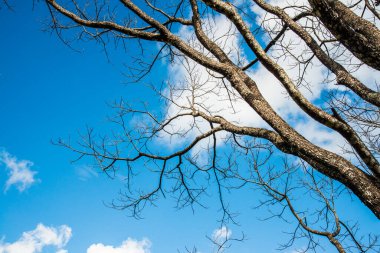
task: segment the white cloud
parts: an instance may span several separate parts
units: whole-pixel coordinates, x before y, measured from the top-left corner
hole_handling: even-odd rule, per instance
[[[32,231],[24,232],[20,238],[16,242],[10,243],[6,243],[0,240],[0,253],[35,253],[42,252],[43,249],[48,246],[52,246],[56,248],[58,253],[67,253],[67,250],[62,249],[67,243],[70,239],[72,234],[71,228],[66,225],[64,225],[57,227],[47,227],[42,224],[38,224],[36,228]]]
[[[219,243],[223,242],[227,240],[231,237],[232,233],[232,231],[225,226],[221,226],[223,227],[214,230],[212,234],[212,240],[215,242]]]
[[[117,247],[102,244],[102,243],[93,244],[87,249],[87,253],[150,253],[151,242],[147,239],[142,239],[141,241],[135,240],[131,238],[126,239],[128,240],[123,241],[121,245]]]
[[[9,178],[6,182],[5,189],[6,192],[10,187],[14,185],[21,193],[28,188],[37,181],[35,177],[37,172],[31,170],[32,165],[33,167],[33,162],[26,160],[19,160],[3,149],[0,153],[0,163],[3,163],[8,171]]]
[[[194,96],[194,107],[198,110],[215,114],[220,115],[233,122],[237,122],[248,125],[252,125],[261,119],[247,103],[241,99],[240,95],[233,91],[231,86],[226,82],[227,89],[218,78],[213,77],[207,69],[191,60],[181,58],[169,67],[170,78],[169,82],[174,83],[174,89],[167,88],[166,95],[171,97],[175,103],[169,105],[167,109],[167,118],[184,111],[184,107],[189,108],[192,101],[192,96]],[[214,38],[217,44],[235,61],[239,60],[244,62],[245,58],[240,46],[238,37],[235,28],[227,18],[217,14],[214,18],[204,17],[203,21],[206,31],[210,37]],[[181,133],[186,133],[185,139],[181,136],[174,137],[163,134],[162,138],[165,143],[173,147],[181,144],[205,131],[209,130],[210,126],[208,122],[200,120],[196,122],[197,127],[193,127],[193,117],[182,117],[172,123],[172,132]],[[178,35],[198,50],[212,57],[194,37],[193,31],[188,28],[182,28]],[[219,134],[219,139],[225,136]],[[230,103],[229,98],[234,100]]]
[[[342,136],[338,134],[338,133],[327,128],[313,120],[303,121],[299,122],[293,127],[299,132],[302,133],[304,137],[316,145],[321,146],[330,151],[339,154],[343,154],[343,148],[345,144],[345,141]]]
[[[56,252],[57,253],[68,253],[68,251],[63,249],[61,249]]]
[[[64,225],[57,227],[49,227],[40,223],[34,230],[24,232],[18,240],[12,243],[4,242],[4,238],[0,240],[0,253],[39,253],[44,251],[42,250],[48,250],[48,252],[63,253],[69,253],[65,248],[72,236],[72,230],[68,225]],[[129,238],[122,242],[120,246],[105,245],[101,243],[92,244],[87,248],[87,253],[150,253],[151,242],[145,238],[139,241]]]

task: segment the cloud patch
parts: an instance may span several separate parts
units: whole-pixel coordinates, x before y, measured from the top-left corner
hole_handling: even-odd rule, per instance
[[[217,242],[221,242],[226,241],[231,237],[232,233],[232,231],[225,226],[221,226],[223,227],[214,230],[212,236],[213,241]]]
[[[67,251],[63,249],[72,236],[71,228],[66,225],[64,225],[57,227],[47,227],[42,224],[38,224],[36,228],[32,231],[24,232],[20,238],[16,241],[12,243],[7,243],[0,240],[0,253],[35,253],[42,252],[43,249],[48,246],[51,246],[55,248],[57,253],[67,253]]]
[[[103,243],[93,244],[87,249],[87,253],[150,253],[151,242],[147,239],[145,238],[140,241],[139,240],[135,240],[131,238],[126,239],[128,240],[123,241],[121,245],[117,247],[101,244]]]
[[[13,156],[5,150],[0,150],[0,164],[4,164],[6,169],[8,172],[8,178],[5,185],[5,191],[7,191],[10,187],[15,186],[19,192],[22,192],[28,188],[32,185],[38,181],[35,176],[38,172],[31,170],[32,165],[33,167],[33,162],[28,160],[20,160]]]

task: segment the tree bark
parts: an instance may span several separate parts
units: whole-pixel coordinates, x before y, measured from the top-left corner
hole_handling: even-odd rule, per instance
[[[335,37],[338,40],[362,62],[375,69],[380,70],[380,44],[378,43],[380,40],[380,32],[375,25],[360,17],[339,1],[335,0],[308,0],[313,10],[313,12],[324,25]]]

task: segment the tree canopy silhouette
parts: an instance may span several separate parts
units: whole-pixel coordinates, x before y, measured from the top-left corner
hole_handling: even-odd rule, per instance
[[[155,65],[165,62],[172,73],[163,88],[154,83],[151,87],[163,101],[164,109],[160,112],[146,106],[129,105],[127,101],[116,102],[117,116],[112,119],[122,131],[100,139],[90,130],[84,135],[79,147],[63,141],[58,143],[79,153],[80,157],[94,157],[102,170],[108,173],[124,165],[128,175],[128,183],[132,188],[136,162],[145,161],[147,172],[156,177],[157,184],[131,189],[123,195],[122,202],[115,203],[115,207],[130,209],[136,217],[144,206],[159,197],[171,193],[177,197],[179,206],[202,204],[200,199],[210,185],[216,185],[225,220],[234,218],[224,197],[224,191],[254,185],[263,190],[267,198],[262,204],[277,204],[287,210],[298,222],[292,238],[305,237],[309,239],[308,250],[319,247],[315,237],[325,237],[339,252],[354,251],[365,252],[376,248],[375,238],[371,237],[366,245],[356,238],[353,227],[340,220],[335,207],[336,192],[347,190],[357,196],[376,217],[380,219],[380,122],[380,92],[376,81],[380,68],[380,39],[378,1],[367,0],[351,1],[323,0],[294,1],[294,5],[286,1],[232,1],[206,0],[134,1],[126,0],[114,1],[46,0],[52,19],[51,26],[66,44],[64,32],[68,29],[77,31],[77,39],[93,39],[106,46],[111,38],[128,48],[128,42],[141,46],[141,53],[135,53],[136,64],[129,67],[129,77],[139,83],[152,73]],[[291,195],[300,189],[320,200],[321,206],[314,213],[298,210]],[[162,149],[163,142],[171,143],[172,148]],[[132,128],[128,121],[135,117],[136,125]],[[337,142],[332,147],[327,145],[333,137]],[[325,226],[312,226],[323,221]],[[280,211],[275,216],[283,217],[284,213]]]

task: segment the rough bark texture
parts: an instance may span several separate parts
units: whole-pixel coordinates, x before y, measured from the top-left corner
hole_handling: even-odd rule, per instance
[[[328,30],[349,50],[359,59],[366,64],[380,71],[380,32],[373,24],[358,16],[347,7],[339,1],[335,0],[308,0],[313,9],[313,13],[317,16]]]

